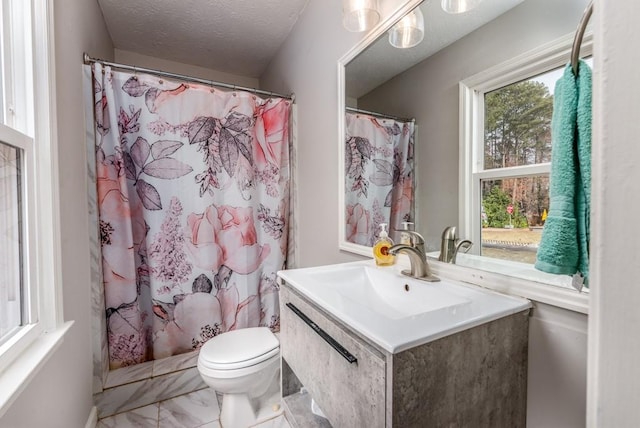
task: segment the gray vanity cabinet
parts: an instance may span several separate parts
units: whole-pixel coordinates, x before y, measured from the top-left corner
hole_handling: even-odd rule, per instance
[[[282,374],[283,400],[288,419],[294,428],[319,427],[353,428],[400,427],[475,427],[524,427],[526,423],[526,393],[528,326],[528,309],[395,354],[380,349],[354,332],[300,294],[285,282],[280,288]],[[327,417],[328,421],[311,415],[311,409],[292,404],[298,399],[301,384],[305,387]]]
[[[362,426],[373,427],[385,426],[385,356],[332,321],[302,298],[292,292],[286,287],[281,287],[281,350],[282,356],[301,382],[316,399],[324,413],[331,416],[331,420],[335,426],[354,427]],[[350,362],[333,348],[319,335],[293,310],[297,309],[355,357],[358,361]],[[286,304],[293,305],[294,309]]]

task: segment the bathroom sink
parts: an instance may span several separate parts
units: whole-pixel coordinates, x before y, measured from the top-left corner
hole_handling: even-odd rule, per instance
[[[394,270],[387,268],[378,268],[374,266],[350,265],[345,263],[326,270],[319,269],[308,271],[309,277],[305,280],[311,282],[316,281],[318,285],[330,288],[346,299],[350,299],[356,304],[364,306],[386,318],[397,319],[414,316],[419,314],[444,308],[448,308],[471,302],[468,298],[452,293],[445,288],[404,276],[400,277]]]
[[[444,279],[439,282],[432,283],[418,280],[401,274],[401,266],[379,267],[372,261],[358,262],[280,271],[277,275],[298,292],[313,301],[316,305],[390,353],[396,353],[446,336],[530,308],[530,302],[524,299],[504,295],[474,286]]]

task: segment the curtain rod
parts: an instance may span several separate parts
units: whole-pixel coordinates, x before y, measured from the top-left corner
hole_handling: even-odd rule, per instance
[[[370,115],[382,118],[391,119],[403,122],[415,122],[415,118],[410,119],[384,114],[371,111],[364,110],[350,107],[346,107],[346,111],[350,112],[361,113]]]
[[[140,67],[124,64],[110,62],[100,59],[92,58],[86,53],[83,54],[83,59],[84,64],[99,63],[103,65],[125,70],[150,74],[163,77],[179,79],[204,84],[210,86],[222,87],[226,89],[246,91],[270,97],[277,97],[290,100],[295,104],[295,94],[288,95],[284,95],[269,91],[235,85],[209,80],[168,72]]]

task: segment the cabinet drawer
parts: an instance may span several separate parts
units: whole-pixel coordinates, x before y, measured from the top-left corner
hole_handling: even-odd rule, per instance
[[[285,283],[280,290],[281,328],[280,339],[282,356],[302,383],[309,391],[334,427],[385,427],[385,360],[359,339],[351,335],[293,291]]]

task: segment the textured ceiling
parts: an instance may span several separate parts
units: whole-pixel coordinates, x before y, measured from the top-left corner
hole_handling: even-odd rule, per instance
[[[256,78],[260,76],[290,32],[309,0],[98,0],[114,45],[118,49],[131,51],[147,55],[200,66],[244,76]]]

